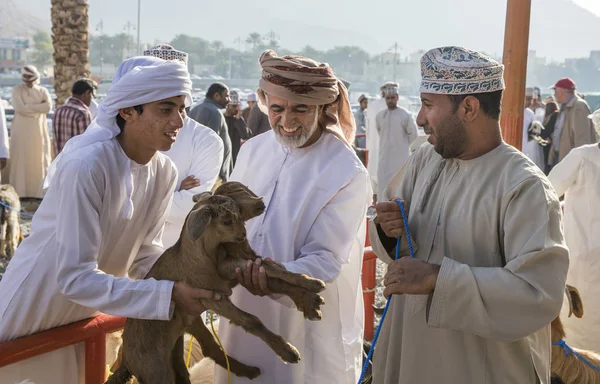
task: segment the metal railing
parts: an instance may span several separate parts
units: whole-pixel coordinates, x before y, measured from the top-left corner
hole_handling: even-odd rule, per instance
[[[0,367],[2,367],[68,346],[83,342],[85,343],[85,384],[103,384],[106,379],[106,334],[122,329],[125,324],[125,318],[102,314],[96,317],[40,332],[0,344]]]

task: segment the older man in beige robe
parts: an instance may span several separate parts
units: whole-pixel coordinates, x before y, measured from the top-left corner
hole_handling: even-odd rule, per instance
[[[46,115],[51,110],[51,97],[46,88],[39,86],[40,74],[34,66],[27,65],[23,68],[22,75],[23,83],[12,90],[12,103],[14,107],[15,113],[11,128],[10,147],[10,182],[21,197],[29,197],[40,198],[44,196],[42,188],[46,173],[52,159],[52,152],[47,124]]]
[[[500,106],[504,86],[502,65],[477,52],[458,47],[444,47],[428,51],[422,58],[421,108],[416,123],[424,128],[430,144],[419,148],[385,189],[377,206],[377,218],[370,225],[370,238],[376,254],[388,264],[384,295],[391,300],[374,356],[374,384],[481,384],[548,384],[550,380],[550,322],[560,313],[568,265],[568,253],[562,233],[562,219],[558,197],[544,174],[518,150],[503,142],[499,126]],[[392,261],[397,237],[404,234],[403,220],[396,199],[402,199],[408,213],[408,226],[417,250],[413,258],[409,257],[404,236],[399,260]]]

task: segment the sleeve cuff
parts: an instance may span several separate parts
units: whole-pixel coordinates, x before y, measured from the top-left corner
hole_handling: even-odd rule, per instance
[[[173,281],[162,280],[164,281],[159,281],[159,298],[157,306],[158,320],[170,320],[173,315],[175,304],[171,299],[172,297],[172,292],[174,285]]]
[[[427,311],[427,323],[430,327],[439,328],[442,323],[442,319],[446,296],[445,295],[449,288],[451,271],[453,266],[456,262],[450,258],[444,257],[439,272],[434,291],[429,297]]]

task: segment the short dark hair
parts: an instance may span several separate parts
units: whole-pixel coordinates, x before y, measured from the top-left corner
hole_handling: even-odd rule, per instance
[[[224,83],[218,82],[217,83],[213,83],[208,89],[206,93],[206,98],[211,98],[217,93],[221,94],[222,93],[228,89],[228,88]]]
[[[88,91],[94,92],[97,88],[94,81],[90,79],[86,78],[83,78],[78,80],[73,84],[71,92],[72,92],[72,95],[81,95]]]
[[[461,103],[466,97],[471,96],[477,98],[479,101],[481,108],[486,115],[492,119],[499,120],[501,109],[502,98],[503,94],[503,90],[499,90],[497,91],[484,93],[461,95],[447,95],[453,104],[453,113],[457,111]]]
[[[121,113],[117,113],[116,120],[116,122],[122,133],[126,122],[120,114]],[[133,109],[137,111],[137,113],[141,115],[143,111],[143,109],[142,105],[138,105],[133,107]]]

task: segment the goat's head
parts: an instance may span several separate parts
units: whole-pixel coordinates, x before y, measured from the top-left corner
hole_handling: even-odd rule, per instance
[[[240,242],[246,240],[246,229],[237,205],[234,200],[226,196],[213,196],[208,193],[195,196],[194,200],[196,203],[186,220],[185,228],[183,234],[188,236],[192,242],[198,241],[202,234],[206,231],[211,230],[211,239],[223,243]]]
[[[584,317],[583,306],[581,298],[578,291],[574,286],[567,285],[565,290],[568,302],[569,302],[569,317],[573,314],[578,318]],[[551,322],[551,338],[553,342],[556,341],[563,340],[566,335],[560,316],[558,316]]]
[[[266,208],[261,196],[260,198],[244,185],[238,182],[226,182],[221,185],[214,191],[214,195],[221,195],[230,197],[235,201],[239,209],[241,217],[245,221],[258,216],[262,214]]]

